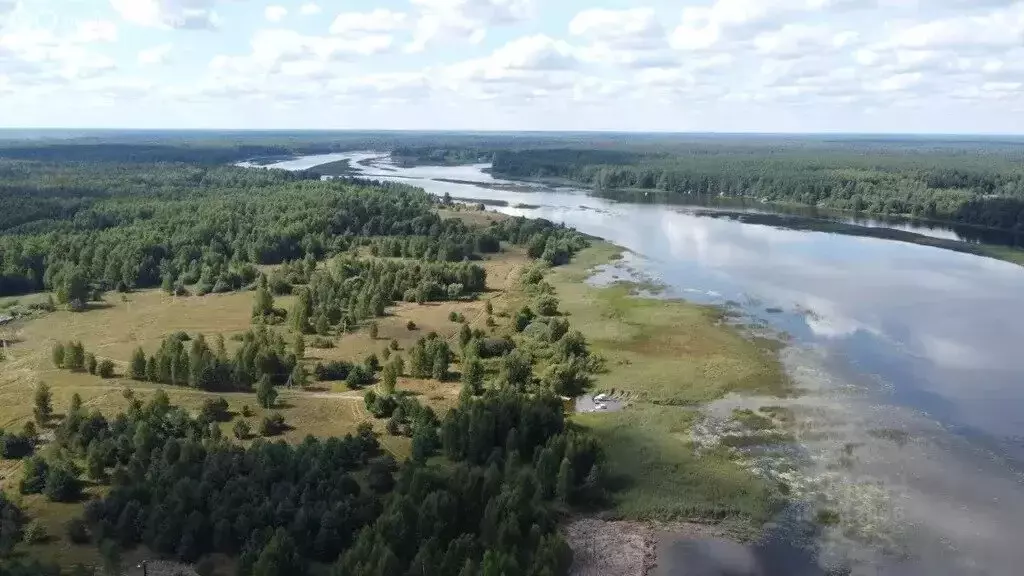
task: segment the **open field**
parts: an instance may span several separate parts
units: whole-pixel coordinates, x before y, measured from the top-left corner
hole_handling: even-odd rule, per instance
[[[596,377],[595,390],[615,390],[632,400],[624,411],[576,415],[575,421],[588,428],[602,440],[608,459],[606,469],[616,489],[612,495],[616,514],[624,518],[654,520],[745,520],[733,524],[739,532],[767,519],[772,503],[768,488],[720,452],[697,455],[690,444],[689,429],[697,413],[694,407],[730,392],[787,393],[787,381],[769,343],[745,338],[738,330],[723,323],[720,310],[679,301],[631,297],[631,286],[618,284],[601,288],[585,284],[588,270],[618,258],[619,249],[601,242],[580,254],[574,263],[554,270],[548,276],[573,327],[582,331],[595,351],[607,360],[607,372]]]
[[[113,415],[129,406],[123,390],[133,388],[136,397],[144,401],[159,389],[164,389],[173,404],[197,410],[207,398],[225,397],[236,419],[247,406],[254,415],[248,419],[254,432],[263,416],[271,411],[260,408],[254,393],[210,393],[194,389],[141,383],[123,377],[133,350],[140,345],[148,352],[155,352],[164,336],[177,331],[208,335],[224,334],[229,351],[235,344],[229,336],[250,329],[253,293],[245,292],[199,297],[173,298],[156,289],[125,295],[109,293],[106,301],[83,313],[56,311],[9,328],[6,333],[14,338],[5,361],[0,366],[0,427],[19,428],[32,417],[34,391],[39,381],[50,385],[56,417],[62,415],[76,392],[82,397],[85,407]],[[461,325],[448,319],[451,312],[461,313],[472,326],[484,328],[486,298],[491,300],[498,309],[527,260],[521,251],[513,249],[482,262],[488,270],[488,292],[476,301],[418,304],[400,303],[388,309],[388,317],[378,319],[379,339],[371,339],[365,327],[353,333],[330,336],[336,347],[320,350],[307,345],[305,361],[310,370],[317,361],[339,359],[359,362],[371,352],[381,353],[393,338],[400,342],[400,355],[431,330],[454,341]],[[410,453],[410,439],[390,436],[384,431],[384,421],[376,421],[364,407],[363,391],[353,391],[338,383],[315,383],[307,390],[281,389],[276,410],[282,412],[290,429],[278,438],[296,443],[306,436],[341,436],[355,431],[360,422],[372,422],[383,446],[401,460]],[[100,559],[94,546],[72,546],[64,537],[64,522],[81,513],[81,505],[53,503],[38,495],[24,496],[16,494],[22,468],[21,461],[0,461],[0,485],[23,505],[31,517],[39,521],[52,537],[45,543],[20,548],[28,554],[68,565],[78,562],[96,565]],[[80,340],[87,351],[117,363],[117,377],[105,380],[97,376],[57,369],[52,366],[51,349],[55,341]],[[397,389],[417,395],[419,401],[442,413],[457,402],[460,383],[400,377]],[[274,305],[290,309],[293,297],[277,297]],[[224,434],[230,437],[233,421],[221,424]],[[87,487],[87,495],[97,496],[104,487]],[[415,331],[405,326],[410,319],[418,325]]]

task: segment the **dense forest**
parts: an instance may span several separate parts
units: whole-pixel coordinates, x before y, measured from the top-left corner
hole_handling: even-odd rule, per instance
[[[323,258],[367,245],[374,254],[456,263],[496,250],[501,240],[524,241],[521,227],[545,241],[553,226],[519,223],[474,232],[456,220],[443,220],[431,211],[436,201],[420,190],[404,185],[347,179],[322,182],[316,174],[226,167],[207,167],[165,162],[146,164],[18,161],[0,160],[0,296],[52,289],[60,302],[82,306],[100,292],[162,286],[169,292],[202,294],[235,290],[252,285],[258,276],[255,265]],[[439,270],[424,268],[415,273],[432,277]],[[481,280],[459,279],[470,290]],[[403,298],[404,294],[393,294],[387,301]]]
[[[81,517],[67,522],[68,537],[77,545],[100,545],[105,564],[118,566],[121,550],[143,544],[160,555],[192,563],[213,552],[237,557],[237,575],[302,576],[315,564],[334,564],[333,574],[428,575],[554,575],[567,573],[573,554],[556,530],[560,511],[601,498],[601,451],[593,440],[566,422],[559,398],[544,394],[527,396],[505,389],[465,398],[441,420],[413,400],[406,402],[414,443],[413,458],[400,464],[382,450],[368,424],[344,438],[307,438],[297,446],[257,439],[245,448],[222,436],[217,421],[225,413],[215,400],[196,416],[172,404],[161,391],[145,404],[132,396],[130,409],[111,418],[84,408],[76,395],[55,432],[49,455],[25,457],[21,493],[41,493],[51,501],[72,502],[81,499],[84,473],[92,481],[111,486],[102,498],[88,501]],[[6,554],[25,534],[27,515],[6,497],[0,497],[0,542]],[[3,564],[3,574],[57,574],[57,568],[16,562]]]
[[[748,197],[767,202],[790,203],[869,213],[920,217],[1012,230],[1024,230],[1024,171],[1021,167],[1021,150],[981,155],[953,149],[932,150],[876,147],[771,148],[710,146],[683,151],[645,152],[626,150],[545,149],[496,152],[493,157],[495,175],[520,178],[560,178],[576,181],[606,191],[629,189],[698,197]]]

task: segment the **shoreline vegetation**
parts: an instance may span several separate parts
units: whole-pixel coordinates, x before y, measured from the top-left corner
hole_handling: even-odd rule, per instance
[[[612,391],[629,399],[627,408],[621,411],[577,414],[572,417],[600,440],[608,458],[611,483],[618,489],[612,493],[613,506],[605,518],[649,522],[699,522],[713,524],[742,540],[754,538],[779,507],[782,498],[773,487],[736,463],[733,453],[724,449],[698,454],[690,440],[690,428],[701,415],[700,407],[730,393],[784,396],[794,393],[777,356],[777,343],[748,337],[739,328],[722,321],[727,310],[676,299],[648,298],[635,293],[635,286],[627,281],[599,287],[586,283],[593,269],[620,259],[624,249],[600,240],[578,254],[572,263],[552,270],[548,276],[570,321],[586,336],[594,351],[604,357],[607,371],[596,376],[594,390]]]

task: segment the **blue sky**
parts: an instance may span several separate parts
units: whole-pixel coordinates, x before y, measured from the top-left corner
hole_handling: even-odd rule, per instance
[[[0,127],[39,127],[586,130],[769,132],[1024,133],[1024,1],[991,0],[0,0]]]

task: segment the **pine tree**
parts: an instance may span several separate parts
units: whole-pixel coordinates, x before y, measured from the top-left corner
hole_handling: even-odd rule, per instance
[[[233,433],[236,439],[241,440],[247,439],[251,433],[251,427],[247,420],[242,419],[238,419],[233,426]]]
[[[311,302],[308,290],[304,289],[300,291],[291,311],[291,325],[296,332],[304,334],[310,332],[309,321],[311,310]]]
[[[135,350],[132,357],[130,372],[130,377],[135,380],[142,381],[146,379],[146,365],[147,363],[145,354],[142,348],[140,347]]]
[[[461,379],[471,395],[476,396],[482,394],[484,382],[484,367],[482,363],[479,359],[474,358],[467,361],[463,367]]]
[[[289,377],[288,386],[291,387],[305,388],[308,384],[308,376],[305,369],[301,363],[296,363]]]
[[[263,375],[260,379],[257,385],[256,393],[259,404],[264,408],[269,409],[274,407],[278,394],[271,381],[269,376]]]
[[[145,380],[153,383],[159,382],[159,375],[157,362],[154,356],[149,356],[146,362],[145,375]]]
[[[568,458],[563,458],[559,469],[556,484],[556,495],[559,502],[566,505],[570,503],[572,495],[574,481],[572,467]]]
[[[369,334],[371,339],[376,340],[379,334],[379,327],[377,322],[371,322],[369,326]]]
[[[381,387],[385,394],[390,395],[394,393],[397,384],[398,372],[396,362],[389,362],[385,367],[381,375]]]
[[[263,318],[273,313],[274,305],[274,300],[272,295],[266,286],[261,284],[255,294],[252,315],[253,318]]]
[[[85,367],[87,372],[92,375],[97,375],[98,362],[95,355],[92,353],[87,353],[85,360]]]
[[[328,318],[325,313],[320,313],[317,318],[315,326],[315,330],[318,335],[325,336],[329,334],[330,330],[330,323]]]
[[[106,470],[104,453],[101,441],[95,440],[90,443],[87,453],[86,469],[89,479],[99,482],[105,481],[107,477]]]
[[[52,352],[52,360],[55,367],[60,368],[65,368],[65,348],[64,344],[60,342],[56,342],[53,347]]]
[[[49,422],[52,417],[53,410],[52,405],[52,395],[49,387],[44,383],[39,383],[36,388],[35,395],[35,406],[33,412],[34,418],[36,423],[41,426],[45,426]]]

